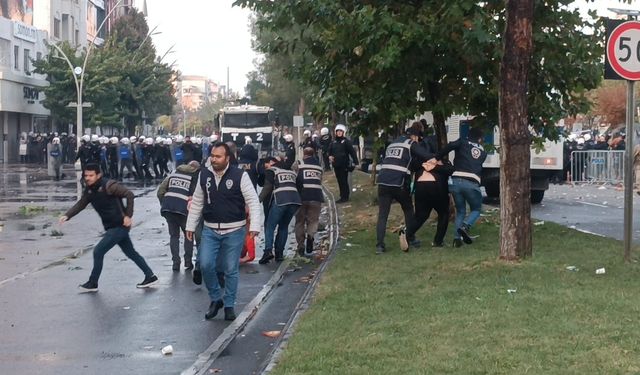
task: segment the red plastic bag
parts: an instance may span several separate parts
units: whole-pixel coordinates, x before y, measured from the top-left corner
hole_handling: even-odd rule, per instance
[[[253,261],[255,258],[255,244],[254,237],[253,239],[248,231],[246,235],[245,234],[245,239],[242,251],[240,261],[240,263],[245,263]]]

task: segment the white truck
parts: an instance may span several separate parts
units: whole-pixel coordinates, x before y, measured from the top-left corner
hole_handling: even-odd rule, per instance
[[[544,144],[544,149],[540,151],[536,151],[533,147],[531,150],[530,167],[531,171],[531,203],[540,203],[543,199],[545,192],[548,188],[550,179],[563,170],[563,145],[561,141],[557,142],[546,140]],[[485,188],[486,193],[488,197],[498,197],[500,192],[499,176],[500,160],[499,150],[500,146],[499,142],[500,140],[499,127],[495,125],[493,133],[485,135],[485,145],[494,145],[495,151],[488,151],[488,155],[483,165],[482,184]],[[455,115],[446,120],[447,134],[447,138],[449,142],[454,141],[466,135],[473,121],[474,116]]]
[[[239,106],[230,106],[222,108],[216,117],[216,122],[219,127],[221,142],[234,141],[239,148],[245,143],[245,136],[251,137],[253,144],[257,149],[260,156],[264,157],[272,151],[273,131],[271,120],[273,109],[267,106],[243,105]]]

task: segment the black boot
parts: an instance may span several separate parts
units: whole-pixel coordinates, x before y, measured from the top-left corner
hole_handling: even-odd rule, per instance
[[[274,258],[274,255],[273,255],[271,250],[269,249],[265,249],[265,250],[262,257],[259,261],[259,264],[267,264],[271,261],[270,260]]]
[[[210,304],[208,312],[205,315],[205,319],[209,320],[215,317],[220,309],[224,306],[224,304],[222,300],[217,300],[219,301],[212,301]]]
[[[314,240],[313,236],[307,236],[306,243],[306,254],[309,255],[313,253],[314,249]]]
[[[284,250],[276,250],[275,253],[275,261],[278,262],[282,262],[284,260],[283,251]]]

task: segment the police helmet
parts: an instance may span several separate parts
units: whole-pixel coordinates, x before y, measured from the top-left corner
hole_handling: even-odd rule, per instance
[[[176,142],[178,143],[182,143],[184,141],[184,137],[181,135],[177,135],[176,138]]]
[[[91,139],[92,138],[88,135],[83,135],[81,138],[81,140],[85,142],[89,142]]]
[[[99,140],[99,136],[95,134],[91,135],[91,141],[94,142],[98,142]]]
[[[121,140],[121,143],[125,145],[128,145],[130,143],[130,139],[125,137],[124,136]]]
[[[288,142],[292,142],[293,140],[293,136],[290,134],[286,134],[284,137],[285,141]]]
[[[113,144],[117,144],[118,142],[118,138],[114,136],[115,137],[111,137],[110,140],[110,142]]]
[[[346,133],[346,126],[342,124],[338,124],[335,128],[336,133],[338,131],[342,131]]]
[[[60,138],[56,137],[54,137],[52,141],[52,144],[60,144]]]
[[[309,136],[311,135],[311,131],[307,129],[307,131],[306,129],[303,133],[304,136]]]
[[[144,139],[145,144],[149,145],[153,145],[153,138],[149,137]]]
[[[323,127],[321,130],[320,134],[323,135],[328,135],[329,133],[329,129],[327,127]]]
[[[172,144],[172,140],[171,138],[168,138],[164,139],[164,144],[166,145],[170,145]]]

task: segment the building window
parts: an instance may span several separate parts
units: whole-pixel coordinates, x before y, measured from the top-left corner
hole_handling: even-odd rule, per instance
[[[61,21],[59,19],[55,18],[54,19],[54,31],[53,31],[55,39],[56,38],[60,38]]]
[[[37,52],[36,59],[38,61],[42,59],[42,54],[41,52]]]
[[[15,70],[19,70],[19,46],[15,45],[14,48],[14,68]]]
[[[30,51],[29,49],[25,49],[23,50],[24,54],[24,59],[23,61],[24,71],[27,75],[31,75],[30,68]]]
[[[80,45],[79,30],[76,29],[75,32],[75,38],[74,42],[77,46]]]
[[[62,22],[61,29],[62,27],[62,32],[61,36],[63,41],[69,41],[71,36],[69,34],[70,30],[69,23],[69,15],[67,14],[63,14],[62,17]]]

